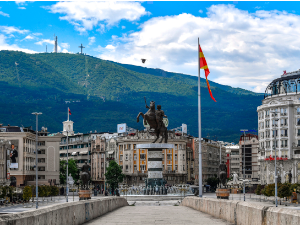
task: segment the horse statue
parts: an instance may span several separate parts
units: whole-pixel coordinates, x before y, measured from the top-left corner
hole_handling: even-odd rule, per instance
[[[165,115],[163,110],[161,110],[161,106],[159,105],[157,106],[157,110],[155,110],[155,102],[153,101],[150,102],[150,107],[148,106],[146,102],[146,98],[145,97],[145,102],[146,108],[150,109],[144,114],[141,111],[138,115],[137,118],[137,122],[139,122],[139,117],[142,116],[144,120],[144,125],[150,124],[149,125],[151,130],[152,129],[153,129],[155,134],[156,134],[156,139],[151,143],[155,143],[158,139],[160,134],[162,137],[160,143],[162,143],[163,139],[165,139],[165,143],[167,143],[168,135],[168,131],[163,121],[164,116],[166,118],[168,117]]]
[[[90,179],[91,176],[89,171],[90,167],[87,163],[87,161],[84,162],[86,163],[82,166],[81,170],[82,172],[80,178],[82,182],[82,189],[84,190],[88,190],[88,186]]]
[[[223,160],[222,162],[219,166],[219,179],[220,181],[219,186],[221,189],[221,185],[222,183],[223,187],[226,187],[227,171],[227,167],[225,163],[224,162]]]

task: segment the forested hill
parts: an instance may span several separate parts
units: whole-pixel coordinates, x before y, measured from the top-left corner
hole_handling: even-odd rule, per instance
[[[0,51],[0,123],[14,125],[35,126],[35,118],[31,113],[35,111],[40,111],[44,114],[39,117],[39,125],[48,127],[49,132],[57,132],[62,130],[62,123],[67,117],[67,106],[73,111],[70,119],[74,121],[74,132],[107,131],[114,132],[118,123],[127,123],[131,128],[143,129],[142,124],[136,122],[137,112],[146,112],[144,101],[144,95],[148,102],[153,99],[157,104],[161,104],[170,121],[169,128],[179,127],[183,123],[187,123],[189,134],[197,136],[197,118],[198,114],[197,107],[197,77],[181,74],[168,72],[161,70],[117,63],[85,55],[56,53],[27,54],[22,52],[8,51]],[[257,114],[256,110],[264,95],[241,89],[210,82],[213,94],[217,101],[216,103],[211,100],[206,87],[206,82],[202,78],[201,87],[202,105],[202,135],[214,139],[237,142],[240,134],[240,128],[257,129]]]

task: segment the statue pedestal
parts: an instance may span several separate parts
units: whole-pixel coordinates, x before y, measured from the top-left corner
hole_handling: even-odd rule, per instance
[[[162,143],[150,143],[148,144],[137,144],[136,147],[138,149],[147,149],[147,160],[148,158],[147,164],[148,176],[146,185],[148,186],[155,187],[156,185],[161,186],[165,186],[166,181],[163,178],[163,173],[162,160],[163,162],[162,156],[162,152],[165,148],[170,150],[172,154],[175,154],[175,149],[174,144]]]
[[[230,191],[230,189],[224,188],[217,188],[216,193],[217,198],[224,199],[229,199]]]
[[[91,199],[92,193],[92,191],[90,190],[79,190],[78,195],[79,193],[79,200],[86,200]]]

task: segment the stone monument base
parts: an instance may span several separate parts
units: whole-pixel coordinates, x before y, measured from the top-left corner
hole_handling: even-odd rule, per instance
[[[91,199],[92,193],[92,191],[90,190],[79,190],[78,195],[79,193],[79,200],[86,200]]]
[[[216,192],[217,198],[224,199],[229,199],[230,191],[230,189],[224,188],[217,188]]]

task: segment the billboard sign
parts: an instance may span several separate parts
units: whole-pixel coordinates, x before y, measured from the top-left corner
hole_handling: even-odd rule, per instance
[[[187,134],[187,125],[186,124],[182,124],[182,134],[185,134],[183,133]]]
[[[124,124],[119,124],[117,125],[117,129],[118,133],[125,133],[126,131],[126,123],[122,123]]]
[[[10,140],[11,145],[9,150],[10,152],[9,156],[10,158],[10,167],[8,168],[14,169],[18,169],[18,165],[19,159],[18,155],[19,147],[19,140]]]

